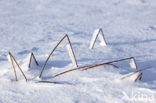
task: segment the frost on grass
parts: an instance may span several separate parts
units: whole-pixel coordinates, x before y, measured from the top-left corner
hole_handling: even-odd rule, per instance
[[[51,0],[0,0],[0,39],[1,37],[0,46],[0,56],[8,58],[8,60],[0,60],[0,103],[116,103],[156,103],[156,93],[155,89],[156,81],[155,63],[156,57],[155,53],[156,49],[155,43],[156,33],[155,24],[156,12],[155,14],[156,6],[156,0],[83,0],[83,2],[80,0],[55,0],[55,2]],[[114,68],[110,66],[104,66],[84,71],[76,71],[54,78],[52,77],[56,74],[73,68],[70,62],[73,57],[69,58],[65,48],[56,51],[48,63],[43,74],[42,78],[35,79],[39,76],[42,67],[49,53],[61,37],[68,32],[71,39],[76,57],[80,66],[99,63],[107,61],[115,60],[116,58],[137,57],[138,69],[152,66],[152,69],[143,71],[143,76],[142,80],[135,83],[133,81],[139,75],[137,74],[123,80],[119,79],[135,72],[136,69],[130,69],[128,64],[121,62],[122,68]],[[107,41],[110,47],[106,49],[102,46],[97,46],[95,50],[89,50],[88,46],[93,38],[91,45],[96,37],[97,29],[92,39],[92,31],[100,27],[104,29],[104,34],[107,34]],[[15,82],[11,63],[7,63],[10,61],[10,57],[6,55],[8,50],[12,51],[16,54],[15,57],[28,79],[27,84],[25,81],[19,70],[16,68],[19,81]],[[25,55],[33,48],[40,48],[37,50],[32,50],[39,61],[41,65],[37,67],[33,59],[32,61],[30,70],[28,72],[28,65],[30,56]],[[61,84],[47,84],[49,83],[39,84],[34,83],[41,80],[46,80],[59,83]],[[52,64],[55,58],[58,62],[56,68]],[[135,68],[133,59],[130,64],[132,68]],[[99,34],[97,40],[98,40],[103,39]],[[22,53],[25,49],[27,53]],[[105,45],[103,41],[101,45]],[[62,66],[57,66],[66,63]]]
[[[130,67],[134,69],[137,69],[136,64],[134,59],[131,59],[130,62]]]

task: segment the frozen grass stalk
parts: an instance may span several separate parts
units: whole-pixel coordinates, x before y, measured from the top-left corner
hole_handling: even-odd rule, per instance
[[[54,48],[50,53],[44,64],[40,73],[39,78],[41,78],[42,74],[47,63],[49,59],[58,46],[59,46],[64,39],[67,38],[67,40],[70,46],[71,52],[73,57],[73,61],[75,61],[75,64],[77,68],[78,66],[77,61],[73,50],[71,42],[67,34],[66,34],[57,44]]]
[[[97,36],[98,37],[100,41],[100,45],[102,46],[106,46],[107,45],[106,41],[104,37],[104,34],[102,28],[98,29],[96,29],[93,34],[90,45],[90,49],[93,49],[96,41],[97,40]]]
[[[129,57],[131,58],[126,58],[112,61],[108,62],[103,62],[105,63],[91,65],[85,66],[80,67],[68,70],[61,73],[55,75],[54,77],[56,77],[64,74],[70,72],[77,70],[85,70],[92,69],[99,66],[106,65],[111,65],[117,68],[118,67],[111,63],[113,63],[127,60],[134,58],[135,57]]]
[[[33,58],[35,62],[38,67],[39,64],[36,59],[33,53],[31,53],[29,62],[28,66],[30,69],[31,66],[32,60]]]
[[[15,61],[15,63],[19,69],[23,76],[26,82],[27,80],[27,79],[24,73],[19,65],[16,60],[11,53],[10,51],[9,53],[12,64],[15,76],[16,81],[18,81],[16,72],[14,63]]]

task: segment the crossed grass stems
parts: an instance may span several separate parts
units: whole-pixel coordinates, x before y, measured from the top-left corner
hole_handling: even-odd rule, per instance
[[[125,58],[111,61],[98,64],[96,64],[84,66],[79,67],[77,62],[76,57],[74,53],[74,50],[73,50],[71,42],[68,35],[66,34],[57,44],[54,48],[50,53],[43,66],[39,75],[39,78],[41,78],[44,70],[48,61],[54,52],[64,39],[67,38],[67,40],[71,48],[71,51],[73,52],[71,52],[74,57],[75,65],[76,63],[76,68],[70,69],[66,71],[59,73],[53,76],[53,78],[60,76],[64,74],[72,72],[72,71],[83,70],[94,69],[92,68],[98,67],[104,65],[110,65],[116,68],[118,68],[117,66],[112,63],[114,63],[123,61],[128,60],[133,60],[134,62],[134,63],[136,70],[135,72],[120,79],[124,79],[133,75],[139,72],[139,74],[135,80],[133,81],[136,82],[137,80],[141,80],[143,74],[142,71],[143,71],[150,68],[150,67],[139,70],[138,69],[135,58],[133,57]],[[18,81],[18,80],[15,67],[14,63],[15,63],[22,74],[25,80],[26,81],[27,81],[27,77],[26,76],[22,70],[20,66],[17,62],[16,60],[11,53],[10,51],[9,54],[12,65],[15,77],[15,80]],[[38,66],[39,64],[36,59],[33,53],[32,52],[30,57],[28,66],[29,68],[30,69],[32,61],[33,58],[34,60],[36,65]],[[46,81],[38,81],[38,83],[54,83],[56,82]]]

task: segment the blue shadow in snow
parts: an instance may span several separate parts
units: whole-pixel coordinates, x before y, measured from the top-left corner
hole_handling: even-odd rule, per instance
[[[0,61],[6,61],[8,60],[4,58],[0,58]]]
[[[138,44],[151,42],[156,41],[156,39],[152,39],[150,40],[146,40],[140,41],[128,42],[119,42],[107,43],[110,45],[128,45],[126,44],[131,45]]]
[[[29,54],[31,52],[28,50],[24,50],[20,52],[18,52],[18,55]]]
[[[45,67],[47,69],[49,69],[53,67],[63,68],[64,67],[71,63],[71,61],[67,61],[59,60],[55,61],[57,60],[51,61],[52,60],[48,61]],[[46,62],[44,61],[38,61],[38,62],[41,68],[44,64]]]
[[[143,67],[138,69],[142,69],[148,67],[152,67],[148,69],[143,71],[143,76],[142,81],[145,82],[149,82],[156,81],[156,68],[155,70],[156,66],[156,60],[151,61],[139,62],[136,63],[140,66],[138,67]]]

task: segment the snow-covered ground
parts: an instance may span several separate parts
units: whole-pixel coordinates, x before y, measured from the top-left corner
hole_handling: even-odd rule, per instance
[[[156,103],[156,0],[0,0],[0,77],[0,103],[76,103]],[[143,71],[143,76],[142,80],[135,83],[134,80],[135,75],[132,76],[123,80],[121,78],[135,71],[135,70],[131,68],[128,61],[121,62],[116,64],[120,67],[118,69],[108,65],[99,67],[85,71],[75,71],[53,78],[53,76],[66,70],[74,68],[67,51],[66,46],[67,42],[65,41],[59,46],[50,59],[44,71],[41,79],[55,82],[59,82],[57,84],[47,83],[36,83],[37,78],[46,59],[51,51],[57,43],[65,34],[68,34],[71,40],[79,66],[100,63],[114,60],[127,57],[135,57],[139,70],[147,67],[151,67],[150,69]],[[89,49],[90,43],[94,30],[98,28],[102,28],[108,45],[105,47],[98,45],[98,40],[94,49]],[[8,51],[11,51],[13,55],[17,60],[29,80],[25,83],[25,80],[17,68],[17,75],[19,80],[17,83],[15,80],[11,63],[7,60]],[[33,52],[39,63],[38,67],[34,65],[28,70],[29,53]]]

